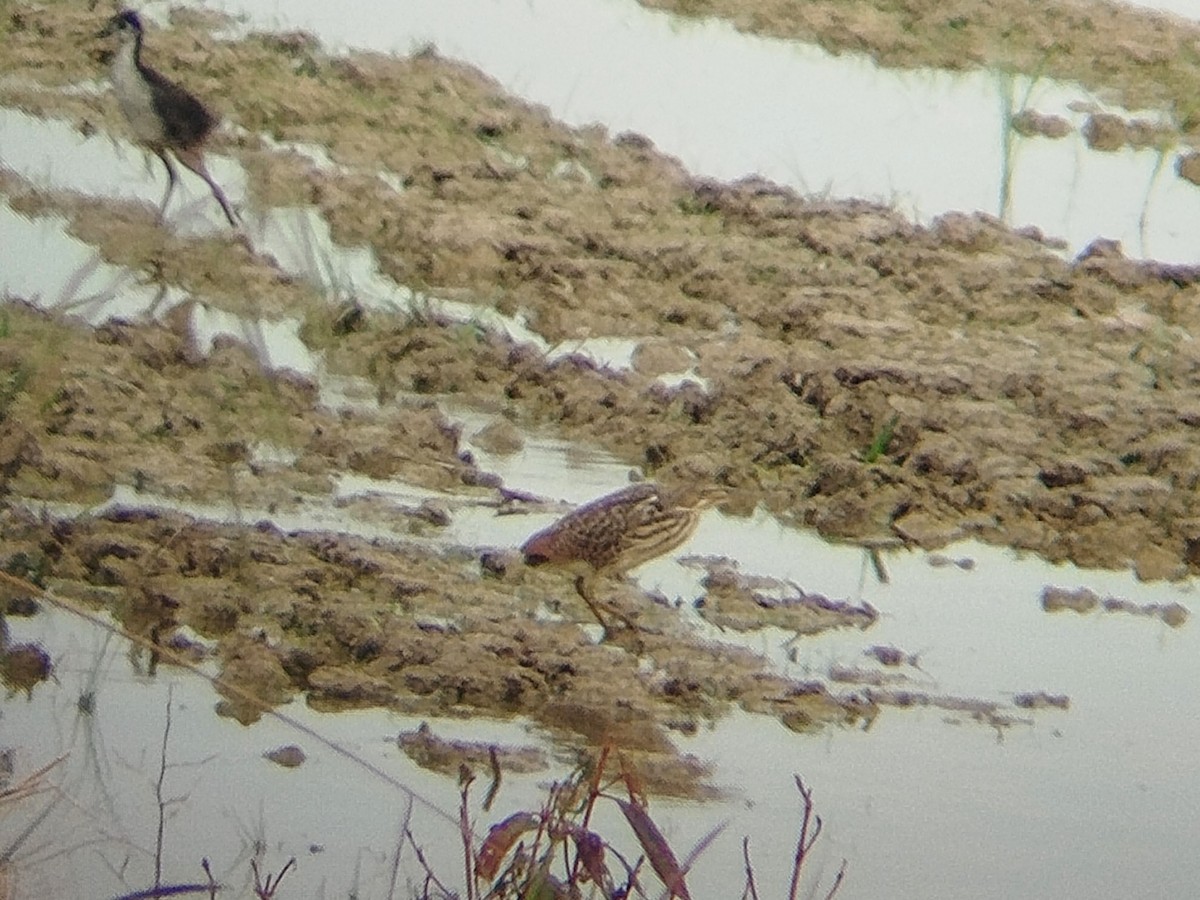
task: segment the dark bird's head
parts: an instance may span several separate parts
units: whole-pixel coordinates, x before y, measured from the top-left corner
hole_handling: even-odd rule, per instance
[[[143,34],[143,28],[140,18],[137,13],[126,8],[111,18],[97,36],[105,37],[115,34],[119,35],[122,40],[135,40]]]

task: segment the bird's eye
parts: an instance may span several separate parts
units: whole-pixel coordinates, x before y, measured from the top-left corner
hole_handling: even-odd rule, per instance
[[[549,561],[549,557],[536,553],[530,553],[525,556],[525,563],[530,566],[536,566],[541,565]]]

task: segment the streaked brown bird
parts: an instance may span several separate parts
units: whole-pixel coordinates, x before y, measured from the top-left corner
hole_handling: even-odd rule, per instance
[[[553,565],[576,572],[575,588],[606,631],[607,625],[597,605],[594,592],[596,584],[603,577],[623,574],[680,546],[692,536],[698,526],[702,512],[725,498],[724,490],[707,487],[687,487],[669,490],[652,483],[638,483],[599,498],[579,507],[528,539],[521,548],[526,565]],[[625,616],[613,609],[613,614],[635,631],[637,627]]]
[[[197,97],[141,60],[144,32],[140,17],[133,11],[123,10],[109,21],[99,36],[118,35],[118,46],[111,63],[111,78],[119,105],[137,141],[155,153],[167,168],[168,186],[160,207],[160,219],[164,214],[171,194],[179,180],[171,155],[206,182],[233,227],[239,227],[240,222],[221,188],[208,172],[203,159],[203,146],[218,120]]]

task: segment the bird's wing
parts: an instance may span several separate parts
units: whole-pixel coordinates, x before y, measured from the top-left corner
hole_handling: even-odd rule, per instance
[[[200,100],[187,90],[149,67],[145,67],[142,74],[152,86],[152,94],[155,110],[162,122],[168,144],[186,149],[198,144],[209,134],[216,123],[216,119]]]
[[[688,527],[689,517],[685,510],[677,509],[664,504],[662,497],[657,492],[643,498],[634,506],[629,509],[629,516],[623,542],[628,546],[662,547],[664,551],[675,545],[674,539],[681,530]]]

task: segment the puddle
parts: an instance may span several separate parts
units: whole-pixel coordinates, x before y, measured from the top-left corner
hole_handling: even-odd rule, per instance
[[[181,291],[138,284],[136,273],[104,262],[94,248],[65,233],[65,220],[51,216],[28,218],[15,212],[7,203],[0,203],[0,242],[5,248],[4,266],[0,276],[0,294],[26,299],[40,308],[75,315],[95,326],[116,317],[134,318],[151,309],[164,313],[186,299]]]
[[[614,134],[627,129],[643,133],[694,173],[730,180],[754,173],[811,193],[881,199],[924,222],[948,210],[985,211],[1065,239],[1074,253],[1099,236],[1121,240],[1127,253],[1178,262],[1200,260],[1188,225],[1200,215],[1200,191],[1161,168],[1155,151],[1092,152],[1077,132],[1084,118],[1068,104],[1094,100],[1082,87],[1018,78],[1010,87],[995,73],[881,70],[866,58],[845,54],[836,58],[813,46],[740,34],[722,21],[680,21],[624,0],[496,0],[483,4],[461,0],[410,0],[382,11],[362,0],[337,5],[269,0],[226,0],[220,7],[264,28],[309,30],[331,46],[404,53],[431,43],[443,54],[475,65],[513,92],[548,107],[553,116],[571,124],[604,123]],[[1016,137],[1008,160],[1004,109],[1011,97],[1027,97],[1031,108],[1065,117],[1077,130],[1063,140]],[[934,141],[940,145],[937,153],[911,152]],[[1011,171],[1006,209],[1004,171]]]
[[[320,171],[338,174],[346,174],[353,170],[334,161],[324,146],[317,143],[292,141],[278,141],[270,135],[263,133],[257,136],[262,143],[271,150],[293,152],[309,161]],[[402,177],[390,171],[382,170],[376,174],[380,181],[399,194],[406,190]],[[229,39],[237,40],[244,36],[240,34],[229,34]]]
[[[487,307],[417,292],[392,280],[380,270],[374,252],[368,247],[342,247],[333,241],[327,221],[316,208],[276,208],[261,214],[249,214],[252,243],[260,253],[269,254],[287,274],[313,284],[333,301],[355,301],[367,309],[395,313],[415,312],[475,326],[500,334],[517,343],[533,345],[551,361],[572,356],[582,357],[602,367],[620,370],[632,367],[632,357],[640,341],[635,339],[601,337],[567,341],[553,346],[528,326],[521,315],[507,316]],[[699,377],[687,372],[674,375],[675,383],[684,380],[702,381]]]
[[[56,680],[36,687],[32,699],[10,698],[3,702],[3,747],[16,749],[14,783],[62,753],[67,756],[48,778],[63,792],[55,801],[54,791],[21,805],[7,804],[0,828],[6,849],[42,808],[51,810],[13,857],[16,897],[112,897],[152,886],[157,812],[155,793],[168,712],[170,716],[163,795],[167,797],[163,884],[204,882],[200,858],[210,859],[216,879],[233,889],[233,896],[251,896],[249,859],[261,844],[263,873],[276,873],[292,855],[299,859],[292,881],[308,886],[321,884],[334,896],[387,897],[392,854],[412,796],[411,825],[431,863],[445,873],[461,872],[461,851],[455,848],[457,789],[453,781],[419,769],[395,745],[395,735],[418,726],[421,720],[377,711],[321,714],[294,702],[280,712],[386,773],[393,785],[304,732],[268,716],[249,729],[212,713],[218,699],[206,680],[165,667],[152,678],[129,665],[137,653],[92,625],[51,610],[28,620],[10,620],[13,641],[38,641],[53,650]],[[535,746],[541,741],[521,724],[434,721],[438,735]],[[535,778],[506,777],[506,803],[533,803],[538,794]],[[291,743],[301,747],[308,760],[297,769],[285,769],[262,758],[264,753]],[[90,712],[80,707],[86,696]]]
[[[251,320],[223,311],[197,304],[192,307],[190,324],[197,349],[204,355],[208,355],[219,338],[231,338],[249,347],[264,368],[270,371],[288,370],[303,376],[315,378],[319,371],[319,359],[304,345],[299,335],[301,323],[299,319],[267,320]]]
[[[439,405],[450,420],[462,425],[463,447],[472,454],[480,468],[498,475],[506,485],[552,500],[563,500],[573,504],[579,504],[628,484],[630,467],[603,451],[580,447],[570,442],[553,437],[521,433],[521,450],[505,454],[490,452],[471,440],[481,429],[495,421],[493,417],[452,402],[443,401]]]
[[[368,247],[344,248],[333,241],[327,220],[314,208],[276,208],[263,213],[249,214],[251,242],[258,252],[272,256],[285,273],[313,284],[333,301],[354,300],[367,309],[396,313],[417,311],[459,322],[468,323],[503,334],[520,343],[531,343],[543,350],[549,349],[546,342],[527,327],[520,317],[505,316],[489,308],[419,293],[397,283],[380,271],[374,252]]]
[[[188,299],[184,291],[171,287],[140,284],[138,273],[103,262],[97,250],[65,233],[66,220],[55,216],[26,217],[15,212],[5,203],[0,206],[0,241],[10,253],[0,277],[0,294],[25,299],[40,309],[77,316],[93,326],[115,319],[134,321],[145,318],[160,318]],[[268,371],[288,370],[314,379],[320,372],[320,360],[299,339],[299,319],[248,319],[195,302],[189,310],[189,325],[197,351],[207,356],[218,339],[230,338],[246,345]],[[52,266],[45,265],[47,259],[55,260]]]
[[[345,376],[327,372],[318,380],[318,403],[325,408],[336,411],[347,411],[371,414],[377,413],[380,409],[377,387],[366,379],[355,376]]]

